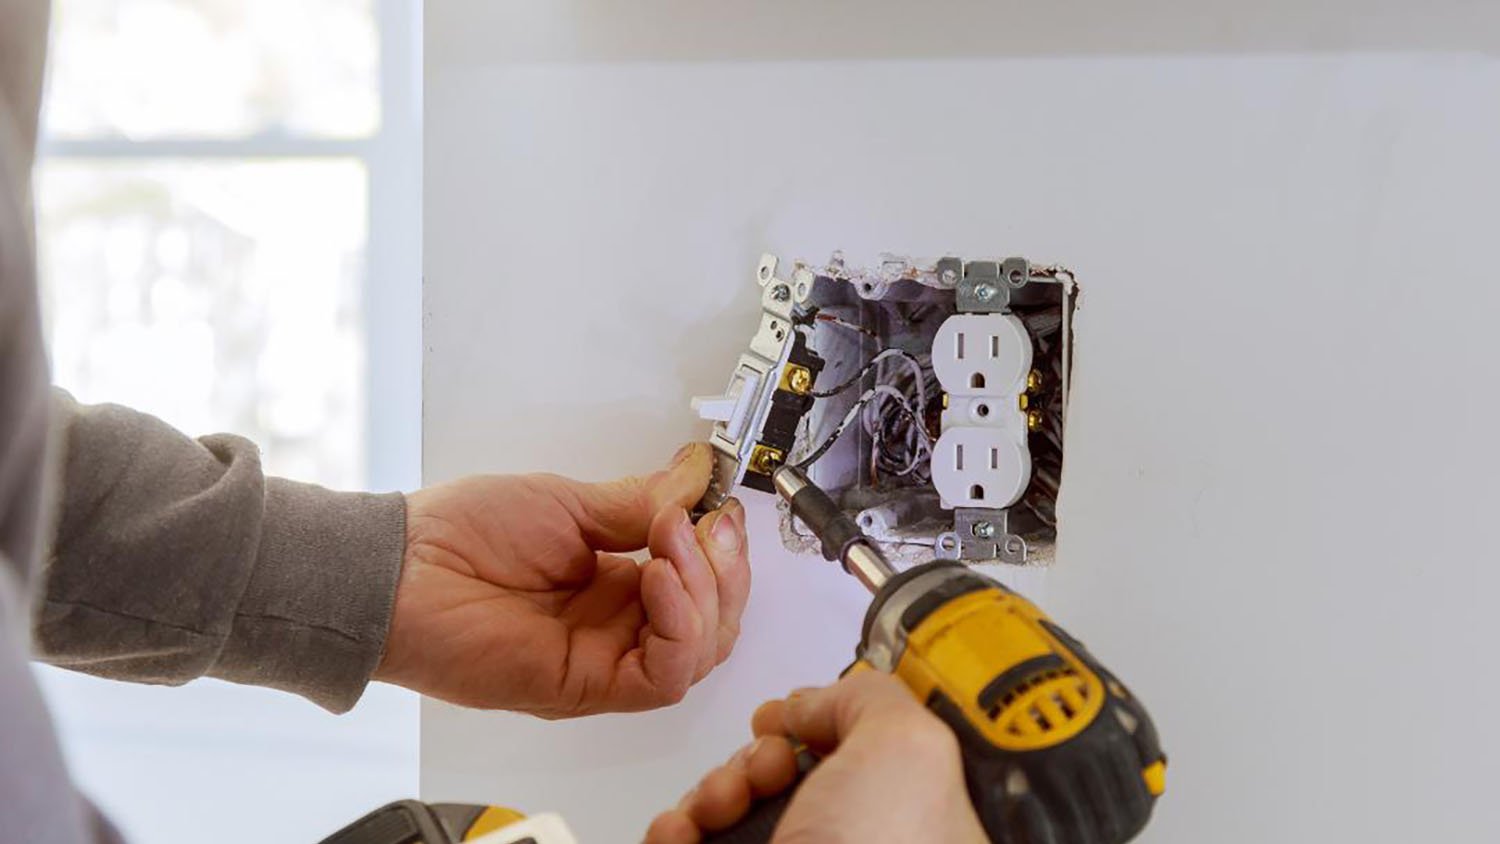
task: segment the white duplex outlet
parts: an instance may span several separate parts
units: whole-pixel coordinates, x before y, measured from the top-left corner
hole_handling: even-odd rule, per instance
[[[941,417],[942,434],[934,446],[931,465],[933,483],[945,507],[1005,508],[1015,503],[1024,493],[1031,474],[1031,461],[1027,441],[1027,416],[1020,403],[1032,365],[1033,344],[1021,319],[1009,314],[985,314],[956,314],[945,320],[932,341],[932,369],[949,398]]]

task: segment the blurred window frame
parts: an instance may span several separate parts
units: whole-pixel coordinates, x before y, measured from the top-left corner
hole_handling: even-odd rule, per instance
[[[422,3],[418,0],[371,0],[378,40],[378,97],[381,117],[373,134],[358,138],[319,137],[270,132],[223,138],[49,137],[43,130],[37,161],[85,160],[99,162],[152,159],[188,162],[295,159],[342,159],[362,162],[368,179],[365,261],[362,294],[364,321],[364,473],[366,489],[380,491],[416,488],[420,480],[421,274],[421,81]]]

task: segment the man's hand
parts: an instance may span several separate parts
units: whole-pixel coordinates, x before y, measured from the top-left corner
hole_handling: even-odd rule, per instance
[[[878,841],[930,841],[948,844],[981,844],[988,841],[967,795],[957,740],[949,728],[915,700],[904,686],[886,674],[867,670],[848,677],[829,687],[804,691],[760,706],[751,723],[757,741],[738,752],[727,764],[709,773],[678,807],[657,817],[646,836],[646,844],[697,844],[707,833],[727,829],[745,815],[754,799],[775,795],[791,785],[797,769],[791,736],[804,743],[822,758],[798,789],[776,829],[773,843],[816,842],[831,844]]]
[[[711,449],[701,442],[683,448],[668,469],[643,477],[592,485],[550,475],[470,477],[408,495],[407,547],[387,647],[375,677],[462,705],[523,711],[550,718],[646,709],[671,704],[731,653],[750,586],[743,508],[734,499],[693,526],[685,510],[703,495],[711,472]],[[652,559],[642,565],[617,553],[649,548]]]

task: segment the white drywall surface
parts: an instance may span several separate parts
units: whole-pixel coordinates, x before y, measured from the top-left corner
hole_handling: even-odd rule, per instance
[[[595,479],[651,469],[703,429],[686,398],[719,390],[756,320],[755,259],[761,251],[821,261],[836,247],[858,260],[886,250],[925,255],[1021,255],[1073,265],[1083,287],[1058,565],[1020,583],[1148,700],[1171,756],[1169,791],[1143,840],[1159,842],[1500,841],[1500,815],[1488,807],[1500,775],[1500,723],[1493,715],[1500,576],[1492,525],[1500,498],[1496,229],[1500,214],[1500,63],[1470,49],[1500,30],[1484,4],[1368,4],[1311,12],[1278,1],[1243,23],[1158,1],[1115,22],[1080,12],[1076,32],[1004,11],[874,2],[837,30],[827,6],[560,3],[435,0],[427,4],[424,473],[429,483],[476,471],[552,470]],[[423,796],[563,811],[588,842],[636,841],[647,820],[747,737],[746,717],[760,699],[832,677],[850,657],[864,603],[859,587],[824,563],[781,553],[768,500],[749,492],[755,586],[740,645],[731,661],[671,711],[553,723],[425,703],[422,728]],[[876,24],[879,9],[903,17],[893,30]]]

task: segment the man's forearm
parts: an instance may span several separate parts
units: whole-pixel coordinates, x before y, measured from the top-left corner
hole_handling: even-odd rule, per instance
[[[206,675],[293,691],[337,712],[356,702],[378,661],[388,627],[404,545],[404,502],[401,496],[345,493],[263,476],[256,447],[242,438],[219,434],[193,441],[153,417],[113,405],[83,406],[58,391],[54,410],[62,421],[65,455],[56,539],[50,552],[45,591],[35,622],[38,659],[116,679],[175,684]]]

